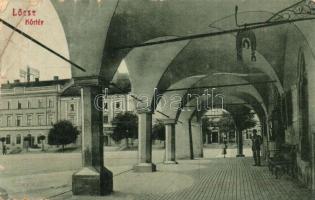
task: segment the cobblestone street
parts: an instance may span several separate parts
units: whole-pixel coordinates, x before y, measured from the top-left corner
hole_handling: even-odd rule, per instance
[[[178,165],[166,165],[158,164],[159,171],[155,173],[141,174],[130,172],[114,177],[115,191],[112,196],[102,197],[71,197],[71,192],[51,199],[54,199],[134,199],[151,199],[162,200],[166,199],[179,200],[202,200],[206,199],[217,200],[232,200],[230,199],[240,200],[309,200],[313,199],[310,191],[299,185],[297,182],[286,176],[276,179],[268,170],[267,166],[257,167],[252,166],[252,158],[215,158],[204,160],[180,161]]]
[[[11,197],[15,199],[21,199],[40,200],[44,199],[57,200],[69,199],[76,200],[92,200],[96,199],[121,200],[136,200],[140,199],[145,200],[174,200],[189,200],[193,199],[200,200],[206,199],[217,200],[309,200],[315,199],[311,195],[311,191],[296,182],[297,181],[285,175],[278,179],[270,173],[266,165],[261,167],[256,167],[252,166],[251,150],[248,148],[244,151],[246,158],[235,158],[236,153],[236,149],[228,149],[228,158],[222,158],[220,149],[205,149],[204,154],[205,159],[187,160],[179,160],[177,165],[168,165],[162,164],[164,152],[163,150],[153,150],[154,161],[157,165],[157,172],[151,173],[137,173],[133,172],[132,167],[137,160],[137,151],[127,151],[107,152],[105,161],[106,165],[114,174],[114,194],[103,197],[72,196],[71,185],[71,176],[76,170],[80,168],[80,156],[78,153],[60,154],[34,154],[10,156],[1,157],[0,162],[3,166],[0,176],[0,186],[7,190]],[[24,166],[24,171],[18,170]],[[63,165],[57,164],[62,161]]]

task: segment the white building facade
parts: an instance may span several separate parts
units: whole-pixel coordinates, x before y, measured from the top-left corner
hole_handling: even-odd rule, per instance
[[[47,138],[43,141],[46,145],[48,142],[48,134],[53,124],[61,120],[69,120],[73,125],[77,127],[80,132],[81,128],[81,105],[80,96],[63,96],[63,93],[70,83],[70,80],[56,80],[52,81],[40,81],[25,83],[20,83],[17,81],[14,83],[2,85],[0,98],[0,138],[5,137],[5,143],[7,147],[35,147],[40,145],[42,141],[38,138],[43,135]],[[32,138],[29,142],[26,138]],[[80,143],[79,138],[76,143]]]

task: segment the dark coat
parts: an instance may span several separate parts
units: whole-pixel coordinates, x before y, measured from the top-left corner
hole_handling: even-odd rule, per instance
[[[257,150],[255,151],[260,151],[260,148],[262,147],[260,147],[262,143],[262,137],[259,135],[255,135],[257,136],[252,136],[251,141],[252,139],[252,149],[253,151]]]

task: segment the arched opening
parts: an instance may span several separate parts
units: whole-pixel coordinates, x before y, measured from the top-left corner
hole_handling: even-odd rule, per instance
[[[211,23],[211,29],[228,29],[235,27],[234,10],[234,4],[217,1],[200,1],[196,2],[184,0],[180,3],[176,1],[94,1],[56,1],[52,1],[57,10],[67,36],[71,59],[87,68],[86,74],[73,69],[72,74],[75,78],[79,87],[83,88],[81,96],[86,101],[82,106],[85,110],[82,114],[84,126],[82,146],[83,167],[74,182],[81,182],[73,185],[74,194],[89,190],[93,192],[104,194],[100,190],[104,187],[111,193],[112,181],[111,173],[101,173],[107,171],[103,166],[103,128],[101,122],[109,122],[105,116],[100,117],[99,113],[93,106],[93,99],[102,89],[99,85],[108,86],[121,60],[125,57],[132,76],[133,89],[137,94],[146,93],[148,100],[147,106],[154,110],[156,106],[153,102],[155,87],[164,91],[178,81],[194,75],[213,75],[209,78],[212,84],[248,84],[252,86],[244,89],[235,88],[228,90],[229,94],[239,97],[256,111],[264,125],[263,131],[265,136],[269,127],[266,122],[270,122],[271,131],[270,138],[280,145],[286,142],[286,136],[283,123],[284,119],[283,112],[283,86],[291,87],[293,80],[286,80],[285,74],[293,73],[290,61],[290,39],[291,29],[294,25],[287,25],[257,30],[245,34],[247,39],[239,41],[238,46],[242,48],[242,52],[235,50],[235,38],[233,34],[215,38],[205,38],[198,40],[159,44],[155,46],[130,49],[116,50],[122,45],[140,44],[144,42],[155,42],[161,39],[167,39],[198,33],[209,32],[209,23]],[[311,151],[308,137],[309,91],[307,85],[306,71],[305,66],[300,69],[300,78],[297,90],[298,101],[293,103],[299,109],[299,129],[301,133],[300,143],[303,160],[309,160],[310,156],[305,153]],[[164,122],[169,136],[174,136],[174,125],[184,119],[183,128],[193,141],[178,151],[190,148],[193,156],[202,153],[196,151],[200,146],[199,136],[193,139],[192,132],[199,133],[200,121],[198,114],[194,110],[184,113],[170,112],[170,115],[163,113],[164,118],[170,118]],[[236,1],[244,6],[244,11],[238,16],[246,23],[250,19],[257,22],[268,18],[292,0],[274,2],[264,5],[257,1],[250,2]],[[141,125],[139,136],[144,144],[139,148],[139,165],[149,168],[152,172],[151,147],[152,111],[145,110],[139,114]],[[220,75],[225,73],[244,77],[230,82],[220,81],[228,77]],[[93,180],[95,184],[83,184],[87,179],[80,179],[82,174],[95,175]],[[266,80],[275,81],[276,89],[266,84],[253,84],[254,81]],[[227,136],[222,136],[217,132],[215,141],[225,140]],[[121,109],[122,102],[114,102],[113,107],[117,110]],[[299,66],[305,65],[305,59],[299,59]],[[249,47],[251,51],[247,52],[243,47]],[[188,91],[196,91],[186,86]],[[32,147],[32,135],[29,142]],[[197,107],[193,102],[190,106]],[[239,58],[244,52],[244,58]],[[213,20],[208,22],[205,18]],[[106,187],[101,184],[106,183]],[[219,78],[213,77],[219,75]]]

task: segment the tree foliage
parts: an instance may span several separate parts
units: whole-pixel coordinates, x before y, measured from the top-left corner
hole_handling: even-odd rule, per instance
[[[131,112],[123,112],[125,113],[120,113],[113,118],[112,124],[116,126],[115,127],[113,131],[112,137],[115,141],[119,141],[123,139],[126,139],[127,142],[129,137],[134,139],[137,138],[138,134],[138,119],[137,115]],[[127,144],[128,146],[128,141]]]
[[[165,141],[165,127],[163,123],[159,122],[157,122],[157,123],[153,125],[152,132],[153,140],[156,140]]]
[[[202,129],[203,141],[207,141],[206,140],[207,135],[211,133],[211,130],[210,132],[209,128],[214,126],[213,122],[207,117],[203,117],[202,120]]]
[[[236,128],[235,127],[234,121],[231,115],[229,114],[224,113],[221,119],[217,122],[217,126],[218,126],[221,132],[228,133]]]
[[[207,128],[211,127],[212,124],[209,118],[208,117],[204,117],[203,119],[202,117],[202,132],[204,133],[208,133],[209,131],[209,129]]]
[[[71,122],[66,120],[62,120],[54,124],[52,128],[50,130],[48,136],[48,144],[51,145],[62,145],[63,148],[63,150],[65,145],[75,142],[79,133],[79,132],[76,127],[75,128]]]
[[[255,113],[251,111],[251,109],[247,107],[243,106],[235,111],[236,112],[231,112],[232,115],[235,123],[236,127],[240,132],[246,129],[252,128],[256,126],[256,122],[254,118],[255,117]]]
[[[47,138],[43,135],[40,135],[38,138],[38,140],[42,141],[46,139]]]

